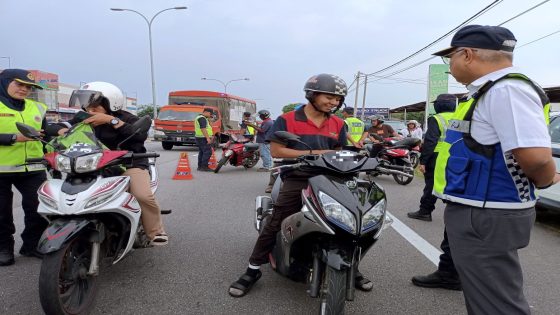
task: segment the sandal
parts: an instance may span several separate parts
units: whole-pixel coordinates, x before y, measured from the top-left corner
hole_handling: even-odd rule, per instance
[[[158,233],[150,242],[150,244],[156,246],[160,246],[167,245],[168,243],[168,235],[165,233]]]
[[[255,276],[248,275],[247,273],[243,274],[236,282],[232,283],[228,291],[230,296],[235,297],[241,297],[248,293],[252,287],[262,276],[262,273],[259,269]]]
[[[355,282],[355,288],[362,291],[367,292],[372,290],[373,288],[373,282],[371,281],[367,278],[362,275],[360,272],[356,273]]]

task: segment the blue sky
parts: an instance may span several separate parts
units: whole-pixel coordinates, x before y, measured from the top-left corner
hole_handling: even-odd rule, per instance
[[[270,109],[275,115],[288,103],[304,101],[302,87],[307,78],[316,73],[334,73],[351,83],[357,71],[372,73],[398,61],[428,44],[494,1],[487,0],[458,1],[320,0],[295,1],[223,0],[182,0],[72,1],[68,0],[46,1],[5,1],[0,1],[0,56],[9,56],[13,67],[42,70],[58,74],[61,82],[77,84],[90,81],[107,81],[116,84],[130,96],[137,95],[140,104],[152,103],[147,24],[141,17],[130,12],[113,12],[108,8],[117,7],[137,10],[149,18],[159,10],[176,6],[187,6],[188,10],[168,11],[158,16],[152,25],[155,70],[158,105],[166,104],[168,91],[194,89],[222,91],[224,86],[217,82],[200,80],[201,76],[225,81],[248,77],[250,81],[233,82],[228,87],[229,93],[257,100],[258,109]],[[560,85],[559,69],[560,33],[523,47],[518,47],[560,29],[560,2],[552,0],[528,13],[505,24],[516,36],[518,41],[514,64],[543,86]],[[366,107],[395,107],[424,100],[426,96],[426,82],[428,62],[386,80],[376,81],[368,85]],[[470,24],[497,25],[541,2],[537,0],[516,1],[505,0]],[[416,57],[386,72],[390,73],[427,58],[433,52],[449,45],[451,36]],[[464,89],[451,79],[450,90],[459,92]],[[353,106],[355,96],[351,92],[346,103]],[[0,68],[7,68],[7,59],[0,59]]]

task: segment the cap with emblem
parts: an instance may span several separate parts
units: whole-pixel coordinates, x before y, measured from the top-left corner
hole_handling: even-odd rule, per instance
[[[459,47],[476,48],[501,51],[509,52],[513,52],[517,41],[512,32],[506,28],[498,26],[469,25],[460,29],[453,37],[451,41],[451,47],[445,49],[432,54],[436,56],[445,56],[452,52]]]
[[[0,78],[7,78],[24,84],[31,85],[39,89],[43,89],[43,87],[37,83],[36,84],[34,74],[26,70],[20,69],[6,69],[1,72],[0,73]]]

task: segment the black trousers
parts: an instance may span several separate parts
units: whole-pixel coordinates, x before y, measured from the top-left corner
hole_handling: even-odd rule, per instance
[[[210,156],[211,158],[212,150],[210,145],[207,141],[206,138],[195,138],[199,151],[198,158],[198,163],[197,167],[200,168],[198,169],[208,167]]]
[[[295,179],[285,178],[282,184],[277,200],[275,201],[274,208],[270,221],[264,226],[263,231],[259,236],[255,245],[251,256],[249,260],[250,264],[257,265],[268,263],[268,255],[274,247],[277,233],[281,228],[281,222],[287,217],[300,211],[302,206],[301,194],[301,190],[307,187],[308,182],[307,179]]]
[[[436,202],[438,198],[432,194],[434,183],[435,159],[431,159],[425,166],[425,174],[424,172],[425,185],[422,196],[420,200],[420,205],[419,209],[420,213],[425,214],[430,214],[434,211]]]
[[[449,273],[453,275],[458,276],[451,254],[448,238],[446,229],[444,229],[444,238],[440,246],[443,252],[440,256],[440,262],[439,260],[438,270],[440,271]]]
[[[24,219],[25,227],[21,235],[23,242],[23,246],[27,249],[35,249],[41,236],[48,224],[47,220],[37,213],[37,209],[39,204],[37,191],[40,186],[46,179],[46,173],[43,171],[32,171],[34,172],[10,173],[0,174],[0,249],[12,250],[13,252],[15,227],[13,220],[13,196],[12,185],[22,194],[22,207],[25,215]]]

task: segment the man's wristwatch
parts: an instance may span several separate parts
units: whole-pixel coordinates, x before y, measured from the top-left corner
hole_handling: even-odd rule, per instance
[[[13,134],[11,139],[11,143],[12,145],[16,143],[17,139],[17,134]]]
[[[112,126],[116,126],[119,122],[120,120],[117,118],[113,118],[112,120],[111,118],[110,125]]]

